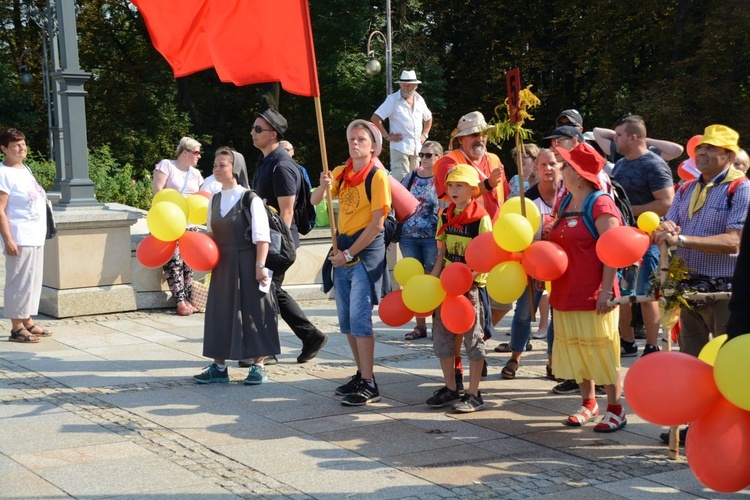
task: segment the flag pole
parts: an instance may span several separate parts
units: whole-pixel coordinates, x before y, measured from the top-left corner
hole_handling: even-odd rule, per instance
[[[319,96],[314,96],[314,100],[318,133],[323,168],[323,172],[327,175],[329,173],[329,169],[327,159],[327,154],[322,115],[322,109]],[[330,225],[333,253],[334,254],[338,253],[336,234],[336,221],[334,217],[333,202],[332,195],[330,189],[326,187],[326,196]]]

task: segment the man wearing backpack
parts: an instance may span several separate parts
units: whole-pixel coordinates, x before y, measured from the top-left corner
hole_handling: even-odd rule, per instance
[[[617,151],[624,156],[616,163],[612,173],[613,179],[622,185],[631,203],[633,214],[636,218],[642,213],[650,211],[662,217],[668,212],[674,198],[674,191],[672,174],[668,165],[661,157],[650,151],[646,142],[646,127],[642,118],[635,115],[627,115],[616,122],[614,126]],[[645,302],[640,304],[646,333],[646,344],[643,350],[643,356],[658,351],[657,340],[660,318],[657,302]],[[635,278],[635,295],[647,295],[652,275],[659,265],[659,245],[651,245],[643,256],[642,262]],[[637,351],[630,307],[622,307],[620,311],[619,327],[622,338],[622,352],[626,355],[635,355]]]
[[[294,218],[298,195],[304,183],[300,169],[280,144],[287,129],[287,120],[277,111],[270,108],[257,115],[251,131],[253,143],[261,152],[253,180],[253,187],[260,197],[266,200],[267,204],[277,210],[281,217],[291,230],[297,247],[299,247],[299,236],[297,222]],[[297,359],[298,363],[305,363],[314,358],[327,341],[328,337],[311,323],[294,299],[282,287],[284,273],[277,273],[272,279],[276,293],[280,315],[303,344],[301,353]]]

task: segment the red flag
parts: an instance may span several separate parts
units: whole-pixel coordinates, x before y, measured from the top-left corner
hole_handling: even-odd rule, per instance
[[[514,124],[521,122],[520,112],[519,99],[520,88],[521,84],[520,79],[520,72],[519,68],[515,68],[506,72],[506,81],[508,96],[508,101],[509,119]]]
[[[221,81],[242,85],[279,81],[287,92],[310,97],[320,96],[308,1],[302,0],[130,0],[138,8],[145,20],[155,48],[168,60],[176,78],[214,67]]]

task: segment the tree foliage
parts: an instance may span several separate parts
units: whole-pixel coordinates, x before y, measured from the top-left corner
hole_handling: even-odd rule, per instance
[[[435,115],[432,137],[447,146],[449,135],[462,115],[478,109],[490,120],[494,108],[506,98],[505,72],[520,66],[523,86],[530,84],[543,103],[526,126],[532,129],[537,141],[552,130],[558,111],[572,107],[581,110],[586,128],[611,125],[622,113],[631,112],[644,116],[651,136],[683,143],[710,123],[722,123],[739,130],[742,140],[750,134],[750,29],[750,13],[745,0],[633,0],[629,2],[585,2],[581,0],[540,0],[512,1],[392,0],[393,48],[393,76],[396,81],[402,69],[416,69],[423,83],[419,89]],[[120,165],[134,165],[136,178],[144,178],[159,159],[171,156],[181,135],[192,135],[202,142],[206,152],[199,166],[209,175],[215,148],[229,144],[245,154],[252,169],[256,153],[248,130],[267,95],[278,96],[278,107],[290,123],[287,139],[295,144],[297,159],[313,172],[322,168],[313,100],[287,94],[276,85],[238,87],[220,82],[212,69],[175,80],[165,60],[153,49],[143,19],[126,0],[79,0],[78,26],[81,68],[92,73],[86,100],[89,144],[92,149],[108,146]],[[317,0],[310,3],[329,165],[340,164],[348,155],[343,131],[353,118],[369,118],[385,96],[385,63],[383,41],[373,38],[373,47],[384,71],[373,77],[365,72],[367,36],[374,30],[386,31],[384,0]],[[41,30],[23,16],[22,0],[11,0],[0,7],[0,125],[21,127],[41,153],[46,149],[46,111],[40,90],[18,85],[18,61],[24,49],[41,50]],[[26,59],[37,83],[41,77],[41,61],[33,56]],[[26,0],[42,8],[45,0]]]

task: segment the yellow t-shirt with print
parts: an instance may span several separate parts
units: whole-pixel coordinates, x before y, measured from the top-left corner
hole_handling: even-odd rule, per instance
[[[368,200],[365,186],[366,180],[356,186],[350,186],[340,191],[343,180],[338,178],[342,176],[345,166],[341,165],[332,171],[333,182],[331,189],[332,197],[339,197],[338,233],[351,236],[368,226],[372,220],[372,212],[382,208],[386,216],[390,209],[392,200],[390,186],[386,171],[377,167],[373,166],[376,171],[372,179],[371,190],[372,200]]]
[[[466,249],[474,238],[483,233],[492,231],[492,223],[489,215],[484,215],[481,219],[465,225],[462,231],[455,230],[451,227],[448,227],[445,232],[436,236],[436,240],[444,243],[446,249],[444,263],[444,267],[453,262],[465,262]],[[476,276],[474,280],[475,285],[480,288],[486,286],[487,272]],[[439,230],[445,222],[445,217],[441,215],[438,221],[437,229]],[[460,214],[459,209],[454,214]]]

